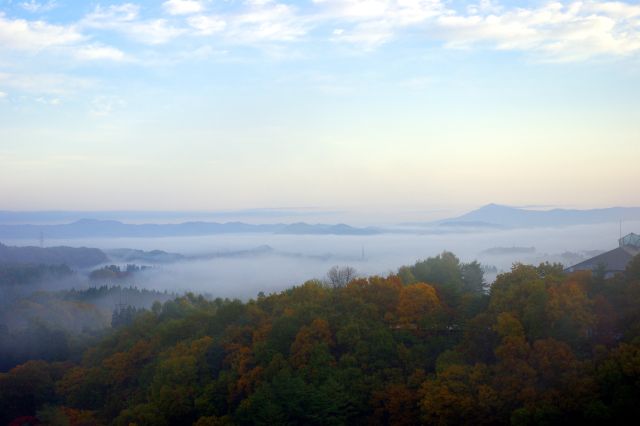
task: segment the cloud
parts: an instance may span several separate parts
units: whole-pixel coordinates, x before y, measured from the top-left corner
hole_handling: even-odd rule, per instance
[[[113,5],[106,7],[98,6],[79,23],[80,27],[92,29],[110,30],[122,33],[142,43],[153,45],[163,44],[185,33],[184,29],[178,28],[169,23],[166,19],[160,18],[143,20],[139,18],[140,6],[129,3],[118,5]]]
[[[153,45],[166,43],[186,32],[184,29],[173,27],[166,19],[156,19],[142,22],[131,25],[124,29],[124,31],[140,42]]]
[[[21,19],[8,19],[0,11],[0,48],[8,49],[16,51],[26,51],[32,53],[40,53],[54,49],[58,53],[70,53],[72,57],[81,60],[92,60],[101,59],[119,61],[124,59],[124,53],[116,48],[99,43],[85,44],[89,37],[81,33],[77,27],[73,25],[64,26],[60,25],[53,25],[40,20],[32,21]]]
[[[31,51],[38,51],[52,47],[69,45],[77,43],[86,38],[72,26],[67,26],[53,25],[40,20],[36,21],[30,21],[22,19],[14,19],[6,18],[4,13],[0,11],[0,48]]]
[[[53,106],[58,106],[62,103],[61,102],[60,98],[54,97],[37,97],[39,98],[35,98],[36,102],[46,105]]]
[[[29,12],[34,13],[43,13],[52,10],[58,6],[57,2],[55,1],[40,2],[33,0],[28,1],[20,3],[20,7]]]
[[[210,35],[224,30],[227,24],[224,20],[216,16],[197,15],[197,16],[188,17],[187,21],[190,26],[197,31],[198,34],[203,35]]]
[[[87,45],[81,46],[75,50],[75,57],[82,60],[103,60],[122,61],[126,58],[124,52],[116,48],[109,46],[98,44],[91,44]]]
[[[389,8],[392,2],[385,0],[313,0],[313,3],[325,8],[326,12],[332,16],[347,19],[357,19],[355,20],[366,19],[379,18],[385,15]]]
[[[169,14],[174,15],[184,15],[198,13],[202,12],[204,8],[200,1],[192,0],[168,0],[163,3],[163,7]]]
[[[448,13],[441,0],[313,0],[322,10],[321,14],[326,20],[337,21],[342,24],[339,30],[333,32],[332,41],[350,43],[370,51],[395,38],[400,36],[402,31],[411,26],[417,26],[427,23],[431,18]]]
[[[366,50],[372,50],[381,45],[389,41],[394,35],[393,26],[388,22],[381,20],[361,23],[349,30],[334,31],[332,41],[342,41],[361,46]]]
[[[610,16],[618,18],[628,19],[629,18],[640,17],[640,5],[632,5],[621,2],[595,2],[591,1],[584,5],[587,9],[592,11],[595,13],[605,13]]]
[[[442,0],[314,0],[314,4],[318,5],[323,16],[327,19],[337,19],[346,22],[368,22],[385,20],[390,26],[400,27],[423,22],[429,18],[447,12]]]
[[[163,9],[172,16],[161,17],[150,15],[155,10],[147,8],[143,17],[141,5],[127,3],[98,6],[77,22],[61,25],[38,20],[13,19],[0,12],[0,49],[38,52],[52,48],[61,48],[55,52],[69,52],[76,60],[100,60],[123,61],[128,56],[117,47],[108,45],[106,32],[115,32],[143,45],[158,46],[183,37],[218,37],[221,44],[254,46],[281,53],[298,43],[302,46],[309,40],[329,40],[352,45],[364,51],[372,51],[390,42],[410,39],[414,43],[439,41],[445,49],[488,49],[526,52],[539,59],[554,61],[578,61],[600,56],[627,56],[640,52],[640,5],[619,1],[587,1],[550,2],[539,5],[514,7],[494,0],[479,0],[462,8],[453,9],[449,0],[315,0],[303,7],[271,0],[249,0],[239,3],[220,5],[216,14],[205,14],[204,2],[193,0],[169,0],[162,3]],[[57,3],[26,1],[19,4],[31,11],[42,10]]]
[[[504,8],[498,3],[491,0],[480,0],[480,2],[476,4],[471,4],[467,6],[467,10],[468,14],[477,14],[482,12],[495,13],[501,13]]]
[[[255,0],[246,3],[249,5],[248,10],[233,16],[229,19],[230,23],[226,38],[234,42],[247,43],[274,42],[290,42],[298,39],[307,34],[310,24],[309,20],[297,14],[296,8],[285,4],[267,0]]]
[[[563,61],[585,60],[598,55],[610,55],[623,56],[640,51],[640,5],[634,5],[623,2],[593,1],[549,2],[537,7],[509,7],[491,0],[481,0],[476,4],[471,4],[463,11],[457,11],[448,7],[449,3],[438,0],[314,0],[314,4],[320,9],[319,15],[326,21],[339,24],[339,30],[333,32],[331,39],[338,42],[345,42],[361,46],[364,50],[371,50],[394,39],[402,37],[408,28],[419,30],[426,39],[440,39],[446,48],[483,48],[531,52],[544,59]]]
[[[90,29],[110,30],[122,33],[131,38],[145,44],[156,45],[165,43],[183,35],[206,36],[218,33],[230,44],[252,44],[266,42],[289,42],[299,39],[307,33],[312,24],[307,17],[298,15],[296,7],[270,0],[254,0],[243,3],[243,7],[236,11],[214,15],[200,14],[204,9],[201,2],[184,1],[168,1],[163,3],[164,9],[172,15],[189,15],[182,20],[178,19],[167,20],[162,18],[144,19],[140,18],[140,6],[130,3],[106,6],[98,6],[81,20],[78,27]],[[180,24],[187,24],[186,28]]]
[[[566,5],[559,3],[549,3],[538,8],[529,9],[519,8],[496,14],[490,13],[486,14],[462,15],[453,14],[438,17],[435,29],[445,41],[447,47],[458,48],[484,44],[499,50],[509,50],[530,51],[552,60],[582,60],[599,55],[626,55],[640,50],[640,22],[636,19],[640,14],[640,7],[617,3],[573,2]]]
[[[0,91],[0,100],[5,98],[9,95],[5,92]]]
[[[140,7],[137,5],[130,3],[124,3],[126,4],[114,5],[104,7],[97,5],[93,12],[89,13],[82,21],[84,25],[96,28],[107,28],[116,24],[127,22],[131,22],[137,19],[139,15]]]

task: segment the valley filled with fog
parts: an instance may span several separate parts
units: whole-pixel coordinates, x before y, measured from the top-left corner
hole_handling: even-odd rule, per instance
[[[408,228],[399,233],[384,233],[372,235],[324,235],[230,234],[187,237],[45,239],[44,246],[92,247],[102,249],[110,258],[109,264],[124,266],[129,263],[151,266],[134,277],[133,284],[141,288],[181,293],[187,291],[207,294],[213,297],[254,298],[260,292],[269,293],[282,290],[310,279],[324,279],[329,268],[335,265],[347,265],[355,268],[360,275],[386,275],[402,266],[436,255],[446,250],[455,253],[464,263],[476,260],[486,267],[485,278],[490,283],[498,273],[509,271],[513,263],[560,262],[566,267],[599,253],[616,247],[620,229],[620,223],[608,223],[562,227],[514,229],[449,229],[440,227]],[[169,262],[125,261],[108,255],[115,249],[124,248],[148,251],[159,250],[182,255],[181,259]],[[38,241],[17,239],[1,241],[6,245],[15,246],[39,245]],[[640,221],[623,223],[623,233],[640,230]],[[75,278],[69,285],[76,287],[82,282]]]

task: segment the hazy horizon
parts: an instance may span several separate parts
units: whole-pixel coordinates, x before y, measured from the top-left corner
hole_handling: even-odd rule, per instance
[[[236,221],[254,224],[293,223],[299,222],[336,224],[341,223],[358,226],[391,226],[412,222],[428,222],[453,218],[490,205],[504,205],[497,203],[491,203],[469,208],[446,207],[426,209],[395,210],[391,208],[386,210],[367,211],[363,209],[339,210],[329,210],[310,207],[296,208],[255,208],[236,210],[204,210],[200,211],[178,210],[121,210],[117,209],[101,210],[53,210],[49,209],[19,210],[0,209],[0,224],[66,224],[82,219],[114,220],[132,224],[154,223],[159,224],[174,224],[192,221],[227,223]],[[577,210],[591,210],[590,208],[562,205],[526,205],[505,206],[524,210],[547,211],[556,209]],[[638,207],[636,206],[601,206],[596,208]]]

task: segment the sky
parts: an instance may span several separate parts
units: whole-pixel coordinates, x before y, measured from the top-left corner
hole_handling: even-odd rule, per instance
[[[257,0],[184,0],[127,2],[0,0],[0,210],[218,210],[260,208],[317,209],[355,211],[365,215],[397,211],[429,212],[460,211],[492,202],[513,205],[544,205],[582,208],[639,205],[640,157],[640,2],[591,1],[323,0],[297,1]]]

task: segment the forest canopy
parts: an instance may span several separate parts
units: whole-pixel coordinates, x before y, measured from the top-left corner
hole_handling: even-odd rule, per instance
[[[343,286],[313,280],[282,292],[247,301],[215,299],[189,294],[134,312],[130,322],[116,326],[74,358],[51,362],[32,360],[0,374],[0,422],[7,423],[17,418],[29,422],[108,425],[337,424],[555,424],[568,421],[588,424],[623,423],[640,413],[640,256],[634,259],[625,273],[609,279],[587,272],[564,274],[560,265],[546,264],[535,266],[516,264],[487,289],[479,263],[462,264],[452,253],[444,253],[388,275],[353,278]]]

